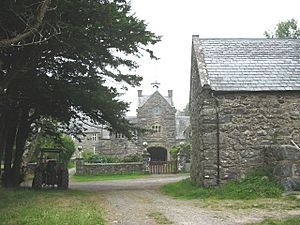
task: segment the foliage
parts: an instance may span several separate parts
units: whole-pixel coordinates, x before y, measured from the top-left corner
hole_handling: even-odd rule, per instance
[[[171,156],[174,160],[177,159],[178,151],[179,153],[181,146],[180,148],[180,144],[177,144],[175,145],[171,147],[170,146],[169,152]],[[182,146],[184,154],[186,158],[186,161],[189,162],[190,160],[190,154],[191,148],[190,143],[186,142],[185,144],[184,142],[183,148]]]
[[[73,161],[69,161],[67,165],[68,169],[75,168],[76,166],[75,162]]]
[[[291,19],[285,21],[279,22],[274,30],[274,32],[270,32],[266,31],[264,33],[265,37],[270,38],[294,38],[292,39],[299,38],[300,36],[300,30],[297,23],[298,23],[295,19]]]
[[[269,198],[273,198],[280,197],[281,193],[283,192],[283,188],[276,182],[269,177],[265,175],[260,175],[263,173],[254,172],[250,172],[245,178],[238,181],[230,181],[225,184],[220,186],[207,188],[201,187],[195,185],[188,179],[174,183],[166,184],[161,188],[163,192],[169,195],[182,198],[189,199],[199,198],[204,199],[208,198],[211,199],[246,199]]]
[[[63,148],[64,151],[63,152],[62,156],[64,161],[67,162],[69,161],[75,152],[76,150],[75,144],[71,137],[66,135],[63,135],[62,133],[61,139],[61,143],[60,143],[56,146]]]
[[[94,154],[92,150],[86,149],[82,151],[81,154],[81,155],[85,162],[89,162],[92,157]]]
[[[20,225],[18,224],[27,225],[37,225],[41,224],[48,225],[55,225],[66,224],[79,225],[83,224],[92,225],[102,225],[104,222],[101,202],[97,193],[92,193],[72,190],[64,191],[50,190],[36,191],[21,189],[16,190],[14,189],[0,189],[0,194],[1,198],[0,205],[0,224]]]
[[[39,132],[32,136],[30,142],[31,142],[28,148],[28,153],[27,151],[28,159],[25,160],[28,161],[36,161],[39,153],[40,148],[61,148],[63,151],[61,155],[63,161],[67,163],[75,152],[76,149],[75,144],[71,137],[62,133],[63,132],[59,131],[59,127],[57,122],[49,118],[43,118],[40,122],[41,126],[38,126]]]
[[[73,181],[80,182],[98,181],[101,180],[113,180],[134,179],[143,178],[149,175],[149,173],[134,171],[136,172],[124,173],[107,174],[97,175],[76,175],[76,174],[71,177]]]
[[[120,162],[119,158],[117,156],[103,155],[97,154],[96,154],[92,155],[92,156],[88,162],[93,163],[116,163]]]
[[[132,155],[128,155],[122,158],[121,157],[121,162],[127,163],[125,162],[142,162],[143,160],[143,156],[139,154],[130,154]]]
[[[13,27],[7,31],[7,35],[0,38],[0,48],[7,48],[12,47],[15,45],[21,45],[38,44],[44,41],[45,37],[43,38],[36,34],[42,30],[41,26],[46,13],[49,8],[50,0],[44,0],[33,7],[28,7],[25,12],[18,14],[15,11],[15,17],[20,19],[24,21],[24,26],[26,26],[26,29],[21,30],[20,27]],[[4,9],[3,17],[0,16],[0,20],[2,23],[1,28],[5,30],[5,25],[11,25],[12,21],[6,21],[6,17],[10,12],[11,8],[7,5],[7,0],[3,5]],[[19,1],[19,7],[21,5]],[[35,11],[38,13],[35,15]],[[30,36],[30,41],[29,39]]]
[[[281,219],[274,219],[268,218],[262,221],[262,222],[247,224],[248,225],[299,225],[300,223],[300,217],[298,216],[292,216],[287,218]]]
[[[124,117],[129,104],[119,100],[121,90],[115,87],[120,87],[124,91],[140,84],[141,78],[133,72],[138,66],[135,59],[145,53],[149,53],[150,57],[155,58],[148,46],[157,43],[160,38],[148,30],[145,22],[137,18],[131,11],[129,2],[122,0],[93,0],[89,1],[79,0],[64,0],[60,1],[51,1],[45,16],[41,21],[38,34],[22,40],[12,47],[6,48],[0,48],[0,162],[4,159],[4,173],[2,177],[4,186],[19,186],[19,175],[26,142],[33,131],[33,125],[43,117],[52,117],[62,126],[64,131],[74,134],[81,134],[83,130],[83,124],[90,122],[104,125],[131,138],[134,126]],[[2,0],[0,11],[0,37],[11,37],[21,32],[30,30],[30,25],[34,24],[41,1],[34,0],[18,1]],[[42,38],[38,44],[28,45],[32,37]],[[29,21],[28,25],[23,21]]]
[[[123,163],[130,162],[141,162],[143,161],[143,157],[139,154],[134,154],[128,155],[124,157],[113,156],[109,155],[95,154],[91,151],[90,150],[86,150],[82,152],[82,157],[84,158],[85,162],[94,163],[120,163],[125,162]]]

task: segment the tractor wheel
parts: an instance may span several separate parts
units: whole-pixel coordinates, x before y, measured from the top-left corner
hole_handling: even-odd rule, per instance
[[[69,183],[69,178],[68,169],[63,169],[60,171],[60,175],[57,177],[59,177],[58,188],[63,189],[68,189]]]
[[[36,170],[34,176],[34,178],[32,184],[32,188],[37,190],[42,188],[43,182],[43,175],[42,171]]]

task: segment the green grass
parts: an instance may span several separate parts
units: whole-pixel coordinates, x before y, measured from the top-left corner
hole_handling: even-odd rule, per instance
[[[108,180],[113,180],[128,179],[132,179],[143,178],[150,175],[148,173],[140,172],[135,172],[131,173],[117,174],[112,174],[94,175],[76,175],[76,174],[71,176],[72,181],[81,182],[95,181]]]
[[[4,189],[0,188],[0,194],[1,198],[0,205],[0,224],[11,225],[41,225],[39,224],[48,225],[80,225],[84,224],[89,225],[103,225],[104,222],[101,205],[101,197],[94,193],[71,190],[66,191],[56,190],[49,190],[35,191],[27,189]]]
[[[150,218],[154,219],[157,224],[173,224],[173,222],[169,220],[166,216],[161,213],[156,211],[154,211],[150,212],[149,214],[147,214]]]
[[[258,223],[254,223],[248,224],[246,225],[300,225],[300,218],[299,216],[297,217],[291,217],[283,219],[269,219],[271,218],[266,219],[263,221]]]
[[[186,199],[192,199],[199,198],[204,199],[208,198],[213,199],[231,199],[235,200],[242,199],[272,198],[280,197],[283,191],[282,187],[274,181],[273,181],[268,178],[253,173],[248,176],[240,181],[230,181],[225,184],[220,186],[207,188],[201,187],[195,185],[188,179],[173,183],[166,184],[161,187],[162,192],[172,196],[181,198]]]

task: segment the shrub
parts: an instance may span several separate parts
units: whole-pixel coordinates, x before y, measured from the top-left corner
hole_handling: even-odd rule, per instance
[[[91,150],[86,149],[82,151],[81,155],[83,158],[85,162],[89,162],[92,157],[94,154]]]
[[[141,162],[143,161],[143,157],[142,156],[138,154],[134,154],[123,157],[113,156],[108,155],[94,154],[92,151],[88,150],[84,150],[82,153],[82,157],[83,157],[85,162],[94,163],[111,163],[130,162]]]
[[[143,160],[143,159],[142,155],[138,154],[133,154],[126,156],[120,160],[123,162],[142,162]]]
[[[98,155],[98,159],[102,160],[102,163],[116,163],[120,162],[120,159],[116,156],[102,155]]]
[[[177,158],[178,153],[180,149],[180,144],[177,144],[169,148],[169,152],[172,158],[172,159],[176,160]],[[185,155],[187,163],[188,162],[190,162],[190,154],[191,148],[190,143],[185,143],[183,146],[183,151]]]

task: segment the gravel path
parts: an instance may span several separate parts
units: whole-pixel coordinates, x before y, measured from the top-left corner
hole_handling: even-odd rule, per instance
[[[154,212],[159,213],[164,216],[175,225],[239,225],[251,222],[255,222],[261,220],[266,217],[284,217],[290,215],[300,215],[300,210],[274,210],[249,208],[247,209],[232,209],[220,206],[216,203],[211,203],[199,200],[180,200],[161,194],[158,188],[162,184],[186,178],[186,176],[170,175],[161,175],[159,176],[152,176],[148,178],[131,180],[106,181],[71,183],[70,187],[74,189],[101,191],[100,195],[102,200],[104,199],[104,205],[106,212],[106,217],[110,225],[154,225],[158,224],[149,214]]]

